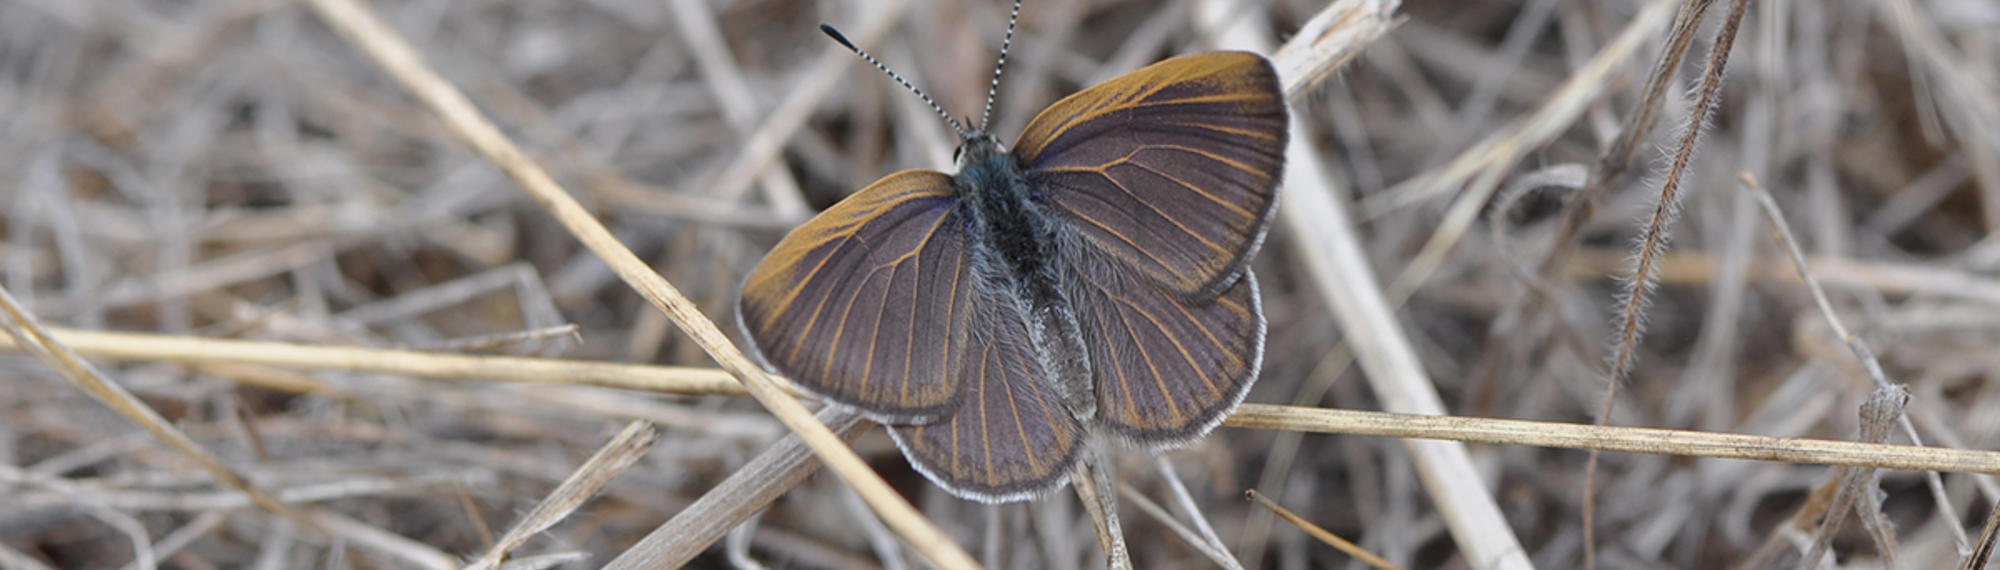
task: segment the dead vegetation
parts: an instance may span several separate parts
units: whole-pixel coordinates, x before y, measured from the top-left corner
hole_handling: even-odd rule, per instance
[[[5,0],[0,5],[0,313],[9,342],[0,369],[0,568],[398,568],[626,566],[900,568],[967,560],[1005,568],[1091,568],[1103,564],[1087,518],[1069,494],[995,509],[950,498],[911,471],[879,430],[826,411],[827,430],[735,353],[733,305],[740,278],[785,229],[886,172],[948,164],[952,138],[923,105],[816,33],[829,21],[962,115],[980,107],[1007,7],[1003,2],[603,0],[583,2]],[[2000,51],[2000,7],[1978,0],[1843,2],[1264,2],[1028,2],[994,123],[1005,139],[1054,98],[1171,54],[1227,47],[1269,52],[1285,74],[1300,122],[1279,222],[1256,265],[1272,326],[1265,370],[1250,403],[1464,416],[1431,423],[1262,405],[1187,451],[1126,458],[1125,524],[1138,568],[1319,568],[1361,564],[1242,497],[1247,489],[1397,565],[1414,568],[1946,567],[1984,561],[2000,488],[1990,476],[1880,468],[1901,466],[1995,473],[2000,363]],[[1546,429],[1463,418],[1502,418],[1706,431],[1706,448],[1665,432]],[[1728,438],[1731,434],[1930,445],[1937,449]],[[1430,436],[1509,444],[1475,446],[1306,431]],[[815,449],[839,471],[813,474]]]

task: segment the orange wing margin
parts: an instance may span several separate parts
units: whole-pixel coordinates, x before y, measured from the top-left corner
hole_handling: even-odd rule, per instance
[[[1196,297],[1216,296],[1233,283],[1262,240],[1274,211],[1288,135],[1288,114],[1275,71],[1264,57],[1244,52],[1220,52],[1172,58],[1072,95],[1052,105],[1033,120],[1013,150],[1026,167],[1028,179],[1087,241],[1123,264],[1178,294]]]
[[[763,260],[746,281],[738,308],[738,321],[764,362],[809,392],[854,408],[877,421],[932,422],[955,408],[958,399],[954,379],[968,316],[969,270],[965,229],[946,175],[934,171],[914,170],[893,174],[847,198],[792,231]]]

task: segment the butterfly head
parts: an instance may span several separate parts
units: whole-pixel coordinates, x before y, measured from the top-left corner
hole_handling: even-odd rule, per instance
[[[1006,152],[997,138],[982,130],[973,130],[963,134],[961,143],[954,154],[954,161],[962,168],[969,165],[981,163],[991,158],[1002,155]]]

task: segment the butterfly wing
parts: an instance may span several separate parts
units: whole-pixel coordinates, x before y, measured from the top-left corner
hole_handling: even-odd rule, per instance
[[[1217,297],[1194,299],[1098,266],[1095,278],[1067,278],[1066,293],[1076,309],[1082,337],[1089,353],[1100,423],[1127,440],[1144,445],[1171,447],[1205,435],[1239,404],[1259,374],[1266,329],[1254,275],[1247,270]]]
[[[883,421],[933,421],[957,407],[957,387],[951,380],[969,315],[970,271],[964,223],[946,175],[934,171],[914,170],[893,174],[838,203],[789,233],[763,260],[746,281],[738,308],[738,320],[766,364],[785,374],[804,389]]]
[[[1220,52],[1172,58],[1066,97],[1041,113],[1029,125],[1013,151],[1023,162],[1030,183],[1044,192],[1053,209],[1094,246],[1130,268],[1177,293],[1197,297],[1211,296],[1228,288],[1261,241],[1273,212],[1288,134],[1288,115],[1274,69],[1262,56],[1243,52]]]
[[[912,463],[933,482],[958,496],[991,503],[1024,500],[1059,485],[1066,480],[1080,448],[1082,428],[1047,384],[1049,377],[1030,342],[1026,321],[1015,300],[995,293],[981,296],[968,337],[970,344],[957,382],[963,397],[957,410],[938,423],[916,426],[890,426],[890,433]]]

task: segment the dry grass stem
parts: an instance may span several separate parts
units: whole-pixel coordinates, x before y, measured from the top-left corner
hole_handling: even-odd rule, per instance
[[[1803,251],[1799,246],[1790,226],[1775,200],[1758,185],[1754,177],[1744,175],[1740,179],[1743,186],[1750,192],[1773,227],[1776,236],[1812,297],[1815,305],[1834,333],[1848,347],[1879,391],[1894,388],[1901,393],[1902,389],[1891,384],[1873,351],[1865,340],[1851,333],[1835,311],[1823,288],[1812,272]],[[1941,478],[1935,473],[1926,473],[1925,480],[1941,517],[1952,510]],[[1895,407],[1896,415],[1892,418],[1902,429],[1904,435],[1913,445],[1924,446],[1924,440],[1908,416],[1902,413],[1903,405],[1899,402]],[[1962,529],[1953,524],[1953,536],[1963,550],[1968,541]],[[1891,544],[1879,540],[1884,559],[1890,558]],[[1808,556],[1808,562],[1817,563],[1817,557]],[[1862,441],[1880,441],[1875,438]],[[1871,403],[1879,398],[1871,397]]]
[[[1707,11],[1715,0],[1689,0],[1677,3],[1678,8],[1665,45],[1641,89],[1639,102],[1626,116],[1616,138],[1597,158],[1583,190],[1567,199],[1554,247],[1544,256],[1541,266],[1543,275],[1549,275],[1566,264],[1568,256],[1579,242],[1585,225],[1592,218],[1605,195],[1631,172],[1640,148],[1650,137],[1659,120],[1667,98],[1667,94],[1698,34]],[[1541,306],[1538,301],[1529,301],[1527,313]]]
[[[983,564],[996,570],[1085,570],[1110,563],[1093,530],[1115,498],[1131,568],[1360,568],[1312,529],[1349,538],[1381,568],[1603,568],[1984,567],[2000,527],[1969,528],[2000,492],[2000,238],[2000,52],[1990,0],[1743,2],[1027,0],[993,109],[992,133],[1009,141],[1051,101],[1170,56],[1212,49],[1258,49],[1276,66],[1295,120],[1275,225],[1253,263],[1269,330],[1257,384],[1228,426],[1182,448],[1107,462],[1086,509],[1067,492],[1007,506],[967,503],[931,485],[874,424],[816,402],[747,362],[730,342],[742,279],[786,231],[889,172],[950,166],[955,139],[930,108],[814,31],[823,22],[840,28],[959,117],[982,114],[1009,1],[599,0],[577,2],[21,0],[0,9],[0,278],[14,305],[0,340],[0,538],[0,568],[75,568],[887,568]],[[657,428],[652,446],[605,444],[622,426]],[[1743,11],[1735,42],[1712,43],[1730,10]],[[1237,496],[1248,487],[1295,511],[1286,516]],[[1615,395],[1604,388],[1607,363],[1623,360]],[[1594,486],[1588,522],[1576,492]]]
[[[1749,0],[1733,0],[1710,47],[1709,57],[1698,86],[1695,100],[1653,206],[1636,244],[1630,273],[1625,277],[1615,318],[1615,332],[1604,391],[1596,418],[1598,425],[1609,425],[1620,387],[1627,381],[1635,359],[1657,283],[1657,260],[1666,254],[1675,222],[1682,209],[1681,190],[1703,134],[1717,105],[1731,52],[1749,4]],[[1599,453],[1593,450],[1587,463],[1581,501],[1585,568],[1596,569],[1595,511]],[[1699,26],[1698,14],[1687,24]]]
[[[729,477],[607,564],[606,570],[628,570],[682,566],[707,549],[725,534],[758,513],[817,469],[819,461],[796,435],[787,435],[766,447],[763,452],[740,468]],[[850,440],[867,430],[870,425],[851,412],[827,408],[817,417],[843,438]]]
[[[1254,489],[1246,490],[1246,496],[1254,502],[1317,539],[1378,570],[1395,570],[1399,567],[1336,535],[1316,525],[1269,499]]]
[[[1199,533],[1201,544],[1195,545],[1207,554],[1220,554],[1217,565],[1234,570],[1242,570],[1241,562],[1229,554],[1229,547],[1221,539],[1188,490],[1176,468],[1163,457],[1155,456],[1154,463],[1172,495],[1176,513],[1188,520]],[[1120,486],[1121,495],[1128,487]]]
[[[1239,428],[1428,439],[1744,459],[1784,460],[1787,455],[1825,453],[1800,462],[1833,465],[1855,465],[1862,457],[1879,456],[1882,468],[2000,474],[2000,452],[1933,448],[1939,455],[1906,455],[1907,446],[1865,446],[1834,452],[1789,449],[1782,438],[1691,432],[1674,432],[1610,426],[1594,430],[1578,424],[1463,417],[1436,418],[1357,410],[1336,410],[1311,407],[1246,404],[1222,425]],[[89,355],[104,358],[194,363],[213,366],[224,363],[397,375],[444,380],[478,379],[491,381],[566,386],[600,386],[669,394],[743,396],[740,385],[727,381],[725,373],[715,369],[634,365],[550,359],[420,353],[400,350],[333,347],[120,333],[61,331],[54,336]],[[1655,446],[1664,433],[1686,443]]]
[[[433,379],[596,386],[672,394],[747,396],[747,392],[723,370],[712,368],[650,366],[604,362],[488,355],[465,355],[393,349],[312,345],[307,344],[54,329],[51,336],[88,356],[120,360],[174,362],[212,367],[245,366],[390,374]],[[301,393],[319,391],[323,385],[309,380],[284,389]],[[20,350],[19,343],[0,338],[0,348]],[[324,386],[338,396],[343,392],[338,387]]]
[[[1149,517],[1169,530],[1184,543],[1193,548],[1217,567],[1227,570],[1242,570],[1242,565],[1225,549],[1220,547],[1219,541],[1212,541],[1179,520],[1171,513],[1139,492],[1126,485],[1121,485],[1118,490],[1121,498],[1129,501]]]
[[[1296,102],[1304,99],[1329,81],[1336,72],[1345,67],[1367,47],[1395,26],[1397,2],[1381,2],[1331,1],[1302,24],[1287,41],[1271,54],[1271,59],[1279,74],[1284,91],[1289,99]],[[1240,16],[1231,23],[1243,22]]]
[[[1445,440],[1472,443],[1523,445],[1572,449],[1715,458],[1789,462],[1822,465],[1846,465],[1918,471],[2000,474],[2000,452],[1722,433],[1460,417],[1434,417],[1380,412],[1247,404],[1225,424],[1231,427]]]
[[[1496,341],[1519,333],[1524,316],[1539,316],[1556,294],[1547,288],[1547,280],[1566,265],[1579,244],[1584,225],[1593,218],[1602,199],[1612,186],[1625,179],[1642,143],[1648,139],[1658,122],[1667,92],[1696,36],[1705,15],[1714,0],[1691,0],[1673,3],[1677,8],[1665,45],[1647,76],[1637,106],[1628,112],[1614,140],[1598,154],[1581,190],[1566,197],[1556,236],[1538,267],[1542,278],[1523,280],[1527,293],[1521,301],[1508,306],[1487,331],[1490,340]],[[1497,343],[1506,346],[1505,358],[1517,361],[1526,360],[1521,352],[1542,339],[1534,338],[1529,342]],[[1502,350],[1491,350],[1481,368],[1488,371],[1499,370],[1490,361],[1504,356]],[[1540,330],[1530,325],[1529,330]]]
[[[1879,486],[1879,475],[1874,468],[1842,467],[1833,470],[1829,483],[1838,486],[1826,519],[1814,533],[1812,545],[1802,558],[1801,564],[1816,567],[1830,549],[1836,533],[1851,511],[1861,519],[1886,567],[1896,568],[1895,540],[1876,499]],[[1872,393],[1861,409],[1861,429],[1857,441],[1879,443],[1887,441],[1891,429],[1904,415],[1904,409],[1910,395],[1902,386],[1882,386]]]
[[[1996,504],[1989,512],[1978,541],[1972,550],[1965,555],[1958,566],[1959,570],[1977,570],[1986,568],[1991,561],[1997,546],[2000,546],[2000,504]]]
[[[457,558],[417,541],[351,518],[330,513],[320,512],[315,514],[313,522],[341,540],[346,541],[357,549],[381,555],[406,567],[424,570],[449,570],[458,568]]]
[[[1820,312],[1837,337],[1851,350],[1870,378],[1878,387],[1887,388],[1890,384],[1879,362],[1865,341],[1850,332],[1834,309],[1823,288],[1812,272],[1806,256],[1799,246],[1790,226],[1776,202],[1759,186],[1754,178],[1744,175],[1740,180],[1745,189],[1751,193],[1773,227],[1775,236],[1782,245]],[[1908,429],[1908,435],[1915,437],[1914,429]]]
[[[573,324],[527,330],[479,335],[408,346],[406,348],[419,351],[456,352],[476,351],[566,337],[570,340],[576,341],[580,340],[580,327]]]
[[[1116,511],[1117,504],[1112,483],[1116,475],[1098,470],[1112,467],[1093,461],[1086,460],[1078,463],[1072,471],[1070,488],[1075,493],[1089,518],[1104,559],[1112,570],[1132,570],[1132,564],[1120,518]]]
[[[519,519],[493,546],[464,566],[463,570],[487,570],[499,568],[513,550],[574,512],[582,503],[596,496],[608,482],[629,467],[651,448],[658,433],[654,425],[635,420],[614,436],[530,511]]]

